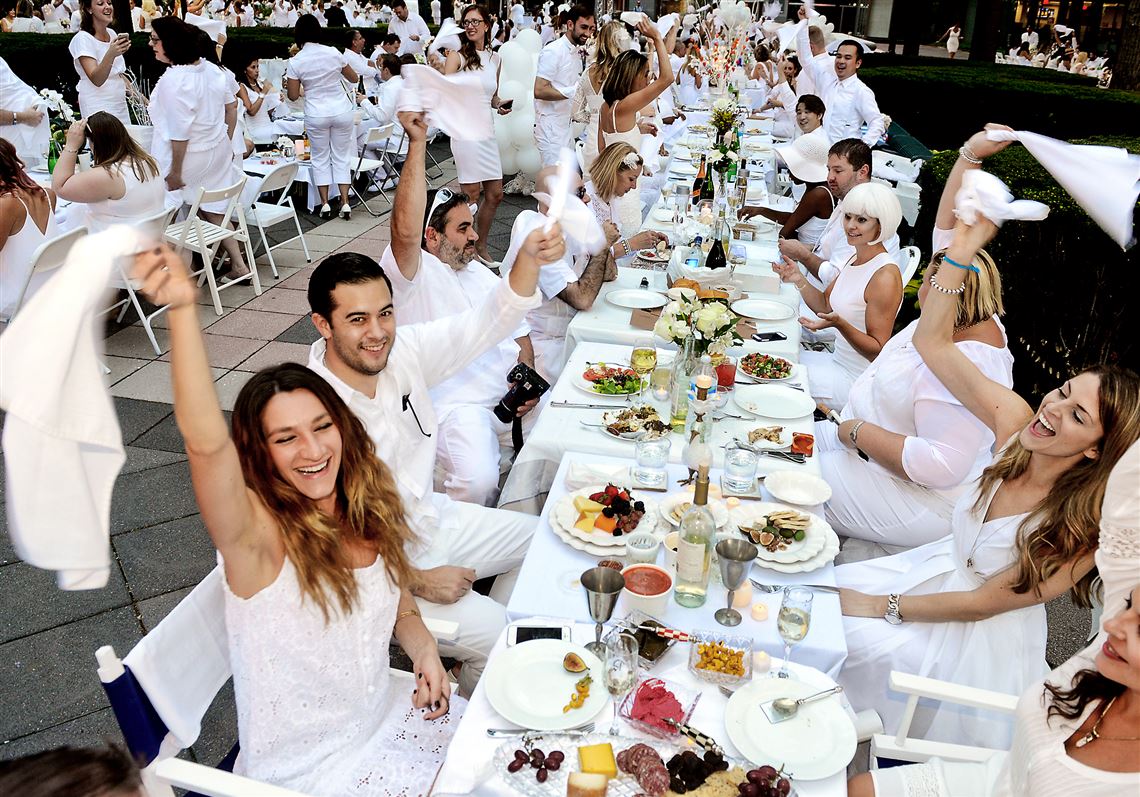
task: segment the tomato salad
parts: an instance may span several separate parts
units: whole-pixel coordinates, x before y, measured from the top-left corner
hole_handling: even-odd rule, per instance
[[[593,384],[593,388],[596,393],[614,395],[624,395],[638,392],[641,387],[641,378],[635,371],[628,367],[608,366],[603,363],[598,363],[588,368],[583,374],[583,378]]]
[[[790,362],[782,358],[758,353],[751,353],[742,358],[740,362],[740,367],[746,374],[760,379],[775,380],[781,380],[790,378],[793,366]]]

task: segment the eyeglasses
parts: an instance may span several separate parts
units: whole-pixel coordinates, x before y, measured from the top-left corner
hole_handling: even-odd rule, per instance
[[[462,27],[466,28],[475,27],[485,24],[485,21],[481,19],[468,19],[470,20],[465,20],[461,23]]]
[[[152,45],[160,43],[161,39],[157,36],[153,34],[149,36],[149,43]]]

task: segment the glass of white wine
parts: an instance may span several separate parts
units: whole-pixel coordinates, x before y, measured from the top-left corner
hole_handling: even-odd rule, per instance
[[[630,361],[632,369],[639,375],[641,381],[638,393],[639,404],[641,402],[647,379],[655,370],[657,362],[657,355],[654,340],[650,335],[639,336],[635,341]]]
[[[614,699],[616,705],[633,688],[637,681],[638,667],[638,641],[630,634],[614,630],[605,639],[604,676],[605,686]]]
[[[812,611],[813,593],[808,589],[801,587],[785,587],[777,620],[778,631],[784,643],[783,664],[777,676],[781,678],[789,678],[788,664],[792,647],[804,639],[809,631]]]

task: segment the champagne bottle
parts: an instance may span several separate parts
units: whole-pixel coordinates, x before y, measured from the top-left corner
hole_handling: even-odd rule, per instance
[[[713,240],[710,250],[704,264],[706,268],[714,269],[725,268],[727,265],[727,253],[723,242],[725,237],[725,231],[727,226],[723,209],[722,209],[714,227]]]
[[[691,204],[695,204],[701,199],[705,184],[707,180],[706,167],[706,157],[702,155],[696,177],[694,179],[691,198]]]
[[[702,463],[698,468],[693,504],[681,518],[678,548],[676,581],[674,596],[677,603],[688,608],[701,607],[706,601],[710,576],[710,565],[715,536],[716,524],[707,506],[709,484],[708,465]]]
[[[699,201],[709,200],[710,202],[715,200],[715,180],[712,168],[710,167],[706,178],[703,183],[700,194]]]

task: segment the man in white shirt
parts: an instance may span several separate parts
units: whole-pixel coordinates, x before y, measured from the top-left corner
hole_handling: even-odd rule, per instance
[[[389,24],[389,32],[398,35],[402,44],[397,54],[402,55],[407,54],[418,55],[422,54],[426,41],[431,36],[426,23],[419,14],[409,11],[406,0],[395,0],[392,4],[393,16]]]
[[[832,70],[827,70],[821,61],[814,57],[803,64],[803,72],[808,73],[814,86],[814,93],[824,101],[827,111],[824,120],[824,126],[831,144],[846,138],[860,138],[871,147],[876,145],[885,132],[886,122],[877,105],[874,94],[857,76],[861,60],[862,46],[850,39],[842,42],[837,49]],[[797,35],[797,49],[801,52],[812,50],[807,29],[803,27]],[[867,124],[867,131],[860,136],[861,126]],[[802,6],[799,14],[805,14]]]
[[[411,588],[423,613],[459,624],[458,640],[440,643],[441,653],[464,662],[459,677],[460,693],[469,696],[486,662],[487,655],[508,620],[504,605],[470,590],[473,581],[519,567],[537,523],[536,517],[452,501],[431,489],[438,425],[428,390],[458,373],[513,330],[539,301],[537,278],[541,264],[559,259],[565,251],[558,227],[548,233],[538,229],[529,235],[513,272],[481,303],[463,313],[427,323],[397,326],[389,277],[375,261],[356,253],[333,254],[317,267],[307,289],[314,322],[322,337],[311,348],[308,366],[327,380],[364,424],[380,458],[389,466],[396,480],[407,519],[420,540],[409,554],[420,578]],[[504,578],[491,591],[505,602],[512,584],[500,591]]]
[[[441,4],[440,0],[431,0],[430,4],[431,14],[433,22],[437,26],[441,24]]]
[[[445,189],[438,191],[424,225],[427,191],[424,170],[427,133],[418,114],[400,114],[410,144],[395,199],[391,225],[391,242],[379,261],[392,280],[400,323],[419,323],[455,315],[481,303],[502,280],[474,258],[477,236],[465,195]],[[438,414],[437,459],[443,478],[443,488],[452,500],[489,505],[497,496],[502,448],[509,452],[513,440],[534,422],[536,400],[528,401],[503,420],[493,412],[509,388],[506,377],[518,362],[534,368],[534,354],[527,325],[522,324],[460,373],[432,389],[433,404]]]
[[[363,55],[366,41],[362,33],[358,30],[351,30],[349,46],[344,50],[344,56],[347,63],[364,83],[365,93],[374,97],[379,87],[379,72],[377,63]]]
[[[555,166],[562,149],[570,145],[571,100],[584,67],[586,56],[585,45],[596,29],[593,11],[577,4],[563,15],[564,35],[544,47],[540,53],[534,87],[536,121],[535,128],[535,139],[544,166]]]

